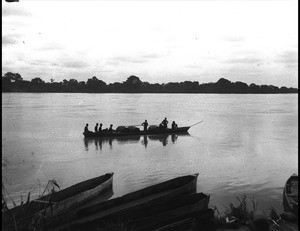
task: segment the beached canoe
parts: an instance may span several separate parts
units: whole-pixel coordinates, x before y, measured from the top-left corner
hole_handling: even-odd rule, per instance
[[[195,222],[195,218],[188,218],[184,219],[168,224],[164,226],[162,226],[154,230],[155,231],[170,231],[170,230],[174,231],[178,231],[193,230],[192,228],[193,228]]]
[[[109,131],[95,132],[90,131],[88,132],[84,132],[83,134],[85,138],[100,137],[114,137],[125,136],[144,135],[149,135],[164,134],[183,133],[187,133],[189,129],[192,126],[188,126],[184,127],[178,127],[177,129],[165,128],[161,129],[159,128],[151,130],[145,131],[141,131],[123,132],[107,132]]]
[[[107,216],[111,216],[116,215],[121,212],[132,207],[144,204],[155,203],[163,200],[175,198],[190,193],[196,193],[196,186],[198,174],[193,174],[179,177],[160,183],[138,190],[120,197],[114,198],[110,200],[98,203],[94,205],[66,214],[62,216],[57,216],[56,219],[53,219],[48,222],[49,226],[59,228],[65,228],[75,224],[85,223],[91,221],[103,218]]]
[[[155,228],[163,226],[172,222],[175,222],[179,220],[185,219],[188,217],[198,217],[199,213],[203,213],[208,212],[209,196],[202,193],[195,194],[186,194],[186,195],[170,199],[166,199],[158,202],[154,202],[137,206],[131,207],[113,215],[107,216],[101,219],[97,219],[80,224],[76,224],[69,226],[70,230],[96,230],[101,227],[105,230],[110,230],[110,225],[113,224],[118,225],[118,223],[126,224],[126,228],[130,230],[141,230],[145,229],[145,226],[148,230],[152,230]]]
[[[295,214],[298,218],[298,175],[294,174],[288,178],[284,187],[283,194],[283,203],[285,212],[291,212]]]
[[[207,222],[214,218],[214,210],[209,208],[203,209],[196,204],[193,205],[189,205],[182,207],[149,217],[144,218],[139,220],[133,221],[134,227],[133,225],[135,231],[149,231],[158,230],[164,228],[163,230],[178,230],[182,231],[187,230],[213,230],[211,226],[211,222]],[[189,218],[195,222],[185,225],[190,225],[192,229],[185,229],[185,226],[178,226],[178,222],[182,221]]]
[[[56,192],[54,192],[31,201],[22,205],[12,208],[5,212],[4,216],[4,220],[9,223],[13,216],[16,221],[18,226],[23,226],[27,224],[23,223],[30,217],[37,213],[42,212],[44,217],[51,216],[56,216],[62,213],[69,212],[83,205],[89,201],[94,199],[103,193],[112,188],[113,174],[115,173],[107,173],[107,174],[94,178],[81,182],[69,187]]]
[[[201,230],[206,231],[219,230],[215,228],[217,227],[214,217],[214,210],[212,209],[208,209],[208,210],[197,214],[196,216],[190,216],[189,218],[178,220],[178,221],[167,224],[156,229],[155,230],[151,229],[151,231],[186,231]],[[228,231],[234,231],[231,229],[227,230],[228,229],[223,229]],[[244,231],[248,230],[249,229],[245,229]],[[241,231],[243,230],[242,228]]]
[[[179,220],[177,221],[160,227],[154,230],[155,231],[190,231],[195,229],[192,229],[196,226],[196,222],[197,222],[196,218],[192,218],[190,217],[185,219]]]

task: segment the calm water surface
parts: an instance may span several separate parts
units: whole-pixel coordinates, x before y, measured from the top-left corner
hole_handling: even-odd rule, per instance
[[[199,173],[197,191],[211,195],[210,205],[217,206],[219,211],[223,211],[228,203],[236,201],[236,197],[247,194],[250,198],[254,197],[258,202],[258,209],[267,210],[272,206],[282,212],[282,192],[284,183],[289,176],[298,170],[298,94],[280,95],[246,95],[194,94],[106,94],[2,93],[2,180],[7,190],[16,202],[20,204],[21,194],[25,198],[31,188],[33,196],[38,194],[50,179],[55,179],[62,189],[75,183],[110,172],[115,172],[113,189],[115,197],[175,177],[188,174]],[[203,120],[202,124],[191,127],[187,136],[144,136],[127,139],[99,140],[84,140],[82,133],[86,122],[92,130],[96,122],[103,123],[104,128],[113,123],[115,128],[119,125],[130,125],[141,124],[146,118],[150,124],[159,124],[165,116],[170,123],[174,120],[181,126],[191,125]]]

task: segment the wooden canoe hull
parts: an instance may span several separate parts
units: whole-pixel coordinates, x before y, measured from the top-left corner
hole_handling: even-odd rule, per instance
[[[183,219],[179,219],[176,221],[172,222],[165,225],[162,225],[158,228],[153,231],[183,231],[200,230],[204,230],[202,231],[209,230],[216,230],[216,224],[214,220],[214,211],[211,209],[207,209],[209,210],[203,212],[199,212],[198,214],[190,216],[187,218]]]
[[[113,215],[113,219],[134,220],[152,216],[158,214],[168,211],[183,207],[192,205],[196,205],[203,209],[207,209],[208,207],[210,196],[203,193],[190,193],[174,198],[168,199],[168,198],[160,201],[139,205],[125,210]]]
[[[196,216],[200,212],[207,211],[209,202],[209,196],[201,193],[189,194],[178,197],[177,198],[167,199],[157,202],[135,206],[114,214],[101,219],[98,219],[84,223],[78,224],[73,225],[68,227],[72,230],[95,230],[100,227],[108,229],[106,226],[108,224],[115,224],[121,222],[127,226],[125,227],[131,228],[135,230],[139,227],[144,229],[146,226],[154,228],[172,222],[177,221],[177,219],[184,219],[187,217]]]
[[[98,181],[103,183],[101,183],[95,187],[92,187],[75,195],[64,200],[60,201],[52,206],[52,207],[51,211],[49,207],[46,212],[47,212],[46,215],[50,215],[55,216],[59,214],[74,210],[75,209],[83,205],[89,201],[92,200],[100,195],[104,192],[112,188],[113,178],[113,173],[108,173],[105,181]],[[73,187],[72,185],[70,188]]]
[[[203,208],[202,202],[200,201],[193,204],[188,204],[184,206],[180,207],[151,216],[131,221],[130,223],[131,223],[136,231],[150,231],[166,226],[185,219],[190,218],[200,219],[205,220],[213,218],[214,210],[206,208]]]
[[[34,200],[20,206],[15,207],[9,210],[4,216],[6,219],[10,219],[11,215],[14,216],[18,224],[22,226],[25,220],[37,213],[42,212],[44,216],[57,216],[58,214],[68,212],[99,196],[99,195],[112,188],[113,176],[114,173],[107,173],[107,174],[84,181],[57,192],[52,193],[48,195],[40,197],[38,200]]]
[[[91,131],[87,133],[84,132],[83,134],[85,138],[100,137],[115,137],[126,136],[145,135],[167,134],[178,133],[185,133],[189,131],[190,126],[185,126],[187,127],[178,127],[177,129],[173,129],[175,130],[169,128],[165,129],[157,129],[154,131],[143,131],[126,133],[110,132],[106,132],[96,133]]]
[[[103,218],[107,216],[111,216],[125,210],[135,206],[162,201],[162,200],[175,198],[189,193],[196,193],[196,186],[198,174],[194,174],[175,178],[167,181],[144,188],[125,195],[120,197],[114,198],[110,200],[106,201],[72,212],[63,216],[58,216],[54,219],[49,222],[50,226],[60,228],[80,223],[84,223],[90,221]]]
[[[298,176],[295,174],[293,174],[287,181],[284,188],[283,193],[283,199],[284,211],[286,212],[290,212],[294,213],[298,218]]]
[[[133,221],[135,231],[151,231],[156,230],[162,227],[166,228],[166,226],[170,226],[175,223],[179,221],[181,221],[190,218],[197,220],[204,220],[206,221],[213,218],[214,216],[214,211],[215,210],[206,208],[207,209],[203,209],[196,204],[192,205],[190,205],[179,208],[172,210],[146,218],[137,221]],[[194,230],[207,230],[203,227],[199,227],[205,229],[191,229]],[[168,230],[174,230],[174,226],[173,228]],[[177,229],[181,231],[184,229]]]

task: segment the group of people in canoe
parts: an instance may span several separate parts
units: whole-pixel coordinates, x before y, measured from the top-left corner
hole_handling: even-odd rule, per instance
[[[110,133],[116,132],[113,128],[113,124],[110,124],[110,127],[108,128],[103,129],[102,126],[104,125],[101,123],[96,123],[95,127],[94,128],[94,132],[97,133],[107,132]],[[161,129],[167,129],[168,127],[168,121],[166,117],[159,125],[158,127]],[[146,119],[141,125],[143,126],[144,130],[144,131],[148,131],[148,127],[149,125]],[[89,125],[87,122],[86,125],[84,129],[84,133],[88,133],[91,132],[88,127]],[[171,125],[172,130],[174,130],[178,128],[178,127],[174,120]]]
[[[162,129],[166,129],[169,127],[167,127],[169,122],[168,121],[166,117],[159,125],[159,128]],[[172,130],[174,130],[178,128],[177,123],[176,125],[175,121],[173,121],[171,126]],[[147,131],[148,123],[146,119],[145,122],[142,123],[143,127],[144,127],[144,131]]]
[[[100,124],[98,123],[97,122],[94,128],[94,132],[96,133],[107,132],[112,132],[116,131],[111,127],[113,127],[112,123],[109,128],[105,128],[105,129],[102,128],[103,124],[101,122]],[[91,132],[88,127],[89,125],[87,122],[86,125],[84,129],[85,134],[86,133]],[[99,128],[98,126],[99,124]]]

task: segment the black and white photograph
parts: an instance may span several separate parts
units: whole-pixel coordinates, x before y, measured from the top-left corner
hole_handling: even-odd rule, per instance
[[[127,231],[298,231],[298,0],[292,0],[121,0],[2,0],[2,230],[13,231],[68,230]]]

